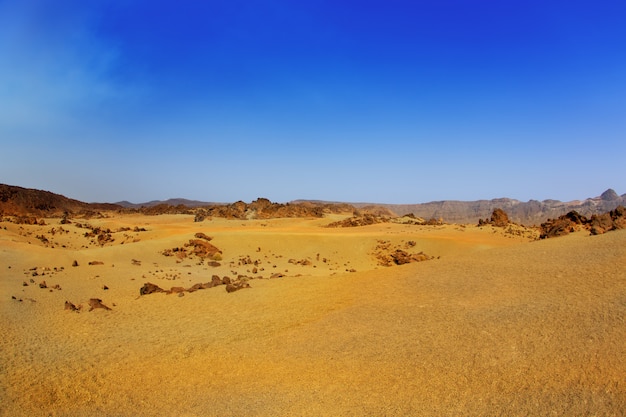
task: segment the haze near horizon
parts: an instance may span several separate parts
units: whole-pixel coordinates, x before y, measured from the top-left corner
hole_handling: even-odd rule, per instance
[[[573,200],[596,196],[609,187],[623,193],[626,176],[622,168],[626,146],[626,4],[617,1],[502,4],[494,1],[390,2],[296,4],[292,2],[175,2],[65,1],[53,2],[8,0],[0,2],[0,134],[5,157],[0,165],[0,183],[43,189],[87,202],[145,201],[175,198],[227,202],[265,197],[280,202],[301,199],[395,203],[415,203],[446,199],[471,200],[496,198]]]

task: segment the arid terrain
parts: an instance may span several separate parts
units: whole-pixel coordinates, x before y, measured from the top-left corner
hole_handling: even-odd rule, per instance
[[[595,235],[582,228],[562,237],[538,240],[541,231],[514,225],[500,227],[487,221],[479,225],[425,224],[406,218],[400,221],[354,223],[351,212],[287,218],[249,219],[210,217],[201,221],[193,214],[145,214],[112,210],[95,217],[39,218],[32,224],[5,217],[0,224],[0,300],[2,338],[0,342],[0,416],[322,416],[504,415],[615,416],[626,414],[626,229]]]

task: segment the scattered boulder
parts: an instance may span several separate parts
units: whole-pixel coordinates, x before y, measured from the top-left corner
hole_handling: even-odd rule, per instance
[[[198,239],[192,239],[184,246],[191,246],[193,254],[201,258],[208,258],[216,260],[219,260],[218,254],[223,253],[217,247],[208,242],[204,240]]]
[[[162,292],[166,292],[164,290],[155,284],[147,282],[143,286],[140,290],[140,295],[146,295],[154,293]]]
[[[250,284],[248,282],[242,281],[236,281],[238,282],[231,283],[227,285],[226,286],[226,290],[229,294],[230,293],[246,288],[250,288]]]
[[[218,286],[223,284],[223,282],[221,278],[217,275],[213,275],[212,277],[211,286]]]
[[[204,289],[212,288],[213,286],[212,282],[208,282],[206,283],[199,283],[195,284],[191,287],[187,289],[187,292],[193,292]]]
[[[72,303],[68,301],[65,301],[65,305],[64,310],[77,311],[78,311],[80,310],[81,309]]]
[[[207,236],[205,233],[199,232],[194,235],[194,236],[199,239],[203,239],[209,241],[210,241],[214,238]]]
[[[394,264],[398,265],[402,265],[408,263],[415,262],[419,262],[431,259],[433,258],[422,252],[415,254],[411,254],[405,251],[400,249],[396,249],[396,251],[389,255]]]
[[[165,293],[168,294],[176,294],[181,293],[185,291],[185,288],[181,287],[171,287],[171,289]]]
[[[89,311],[99,308],[107,310],[111,310],[112,309],[103,304],[101,299],[93,298],[92,298],[87,302],[90,307]]]
[[[377,245],[373,254],[378,260],[378,265],[385,266],[402,265],[413,262],[420,262],[433,259],[435,257],[425,254],[424,252],[414,253],[410,253],[402,249],[398,246],[393,247],[390,241],[379,240]],[[410,245],[408,246],[412,247],[415,245]]]
[[[183,287],[171,287],[170,290],[166,291],[151,283],[146,283],[140,290],[140,295],[150,294],[160,292],[164,292],[167,294],[176,294],[179,296],[183,296],[185,292],[192,293],[201,290],[210,288],[221,285],[227,285],[227,292],[233,292],[245,288],[250,288],[250,284],[246,281],[251,278],[241,275],[236,279],[232,279],[226,275],[222,278],[216,275],[213,275],[212,280],[208,282],[195,284],[187,289]]]
[[[161,252],[164,256],[174,256],[182,260],[188,256],[192,256],[195,255],[203,260],[207,258],[212,261],[218,261],[222,259],[221,257],[222,251],[207,241],[213,239],[201,233],[196,233],[196,237],[201,236],[196,239],[190,239],[189,242],[182,247],[178,247],[170,249],[166,249]],[[212,263],[212,266],[220,266],[220,263]]]

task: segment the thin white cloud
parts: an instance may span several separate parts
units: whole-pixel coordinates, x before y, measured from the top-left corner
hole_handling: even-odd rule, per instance
[[[120,93],[107,75],[116,61],[116,50],[94,34],[90,27],[91,17],[77,2],[70,7],[62,2],[9,1],[0,4],[0,55],[2,63],[0,67],[0,131],[7,135],[27,136],[59,129],[71,128],[76,118],[87,108],[114,97]]]

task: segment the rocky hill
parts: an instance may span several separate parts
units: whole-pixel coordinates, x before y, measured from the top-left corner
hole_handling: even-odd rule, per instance
[[[328,213],[351,213],[356,210],[353,206],[343,203],[320,203],[314,202],[288,203],[284,204],[280,203],[276,203],[264,198],[260,198],[250,203],[239,201],[231,204],[223,205],[217,205],[200,208],[195,209],[197,222],[208,217],[216,217],[236,219],[263,219],[276,218],[299,217],[322,217]]]
[[[121,209],[122,207],[114,204],[102,203],[87,203],[65,197],[65,196],[46,191],[23,188],[22,187],[0,184],[0,216],[61,216],[66,213],[75,214],[92,214],[99,211]]]

